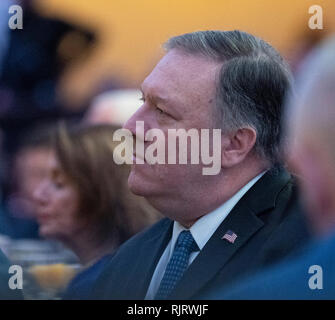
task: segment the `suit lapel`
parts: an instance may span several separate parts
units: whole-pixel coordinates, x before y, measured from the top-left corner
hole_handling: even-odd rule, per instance
[[[275,206],[276,200],[278,193],[289,180],[291,176],[284,170],[279,169],[277,172],[273,170],[265,174],[244,196],[233,209],[227,217],[221,224],[190,266],[177,286],[170,296],[174,299],[186,299],[190,298],[215,276],[215,275],[231,258],[265,223],[256,215]],[[221,238],[228,230],[232,230],[238,236],[233,244]]]
[[[133,275],[129,281],[127,287],[126,292],[133,292],[134,299],[144,299],[153,274],[156,266],[162,254],[168,243],[171,238],[173,223],[170,219],[165,219],[164,224],[161,229],[143,244],[138,252],[134,254],[141,258],[137,260],[137,264],[133,266]]]
[[[244,204],[238,207],[241,214],[235,214],[232,211],[225,220],[219,227],[196,258],[187,271],[179,284],[176,288],[174,293],[172,293],[172,297],[178,299],[187,299],[197,292],[199,290],[222,268],[242,245],[247,242],[249,238],[263,226],[263,222],[254,215],[254,213]],[[234,243],[230,243],[229,241],[222,239],[223,235],[229,230],[231,230],[238,235]]]

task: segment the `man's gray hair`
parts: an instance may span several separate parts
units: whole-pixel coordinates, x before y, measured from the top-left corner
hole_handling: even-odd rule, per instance
[[[190,33],[170,38],[165,45],[166,50],[176,49],[191,54],[199,54],[217,61],[222,64],[217,85],[216,97],[219,114],[217,126],[227,132],[245,127],[253,127],[257,134],[255,149],[258,154],[272,164],[279,162],[280,156],[280,146],[282,133],[281,126],[283,104],[286,92],[291,88],[292,77],[289,67],[277,51],[263,40],[245,32],[236,31],[202,31]]]

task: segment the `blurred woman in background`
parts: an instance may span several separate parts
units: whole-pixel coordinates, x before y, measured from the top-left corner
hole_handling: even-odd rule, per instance
[[[113,159],[113,152],[118,143],[113,141],[113,135],[116,128],[110,125],[101,125],[89,127],[80,127],[69,129],[61,124],[56,132],[49,162],[49,174],[47,178],[35,191],[35,199],[38,205],[37,219],[40,225],[39,232],[42,237],[59,240],[76,254],[86,270],[72,282],[68,291],[67,298],[84,298],[86,285],[97,276],[104,264],[113,254],[120,244],[145,227],[156,221],[159,216],[156,211],[147,204],[145,200],[130,193],[127,184],[129,165],[116,165]]]

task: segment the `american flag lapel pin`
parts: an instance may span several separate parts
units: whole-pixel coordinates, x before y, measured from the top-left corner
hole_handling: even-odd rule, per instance
[[[228,242],[233,244],[237,238],[236,232],[235,234],[233,231],[229,230],[222,236],[224,237],[220,238],[228,241]]]

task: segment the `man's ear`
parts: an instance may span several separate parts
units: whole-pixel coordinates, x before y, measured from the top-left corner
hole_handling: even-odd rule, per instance
[[[250,127],[246,127],[237,130],[231,133],[222,135],[222,167],[227,167],[225,168],[231,167],[240,163],[243,161],[255,145],[257,135],[255,129]]]

